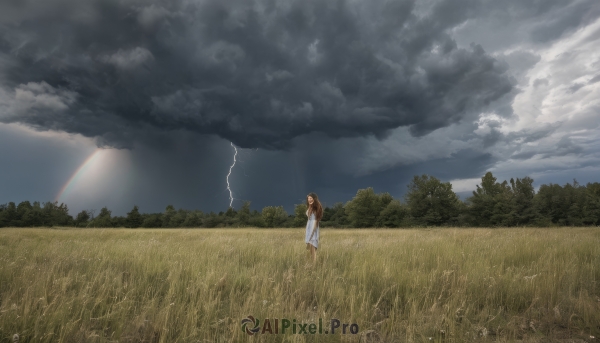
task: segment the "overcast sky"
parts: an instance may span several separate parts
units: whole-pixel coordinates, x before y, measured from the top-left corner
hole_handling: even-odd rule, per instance
[[[600,3],[596,0],[419,1],[349,0],[132,1],[86,0],[13,0],[0,3],[0,203],[28,201],[65,201],[73,215],[82,210],[107,207],[120,216],[137,204],[142,212],[162,212],[168,203],[178,208],[225,211],[231,202],[226,180],[234,157],[233,143],[239,151],[229,179],[235,209],[248,200],[257,211],[268,205],[283,205],[289,213],[310,192],[316,192],[325,205],[348,201],[362,188],[370,187],[401,199],[412,176],[425,173],[452,183],[455,191],[466,196],[489,170],[500,180],[532,176],[534,184],[600,181]]]

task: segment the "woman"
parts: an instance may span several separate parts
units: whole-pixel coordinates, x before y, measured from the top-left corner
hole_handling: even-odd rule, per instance
[[[306,227],[305,242],[310,253],[310,258],[311,256],[314,264],[316,261],[316,251],[318,247],[319,235],[319,223],[322,218],[323,214],[323,209],[321,204],[318,199],[317,195],[314,193],[310,193],[307,197],[307,209],[306,214],[308,217],[308,221]]]

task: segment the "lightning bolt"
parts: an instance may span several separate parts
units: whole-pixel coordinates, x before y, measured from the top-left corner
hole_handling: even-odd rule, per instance
[[[230,142],[231,146],[234,148],[235,152],[234,156],[233,163],[230,167],[229,172],[226,179],[227,181],[227,189],[229,190],[230,196],[230,207],[232,207],[233,198],[231,188],[230,190],[229,177],[230,175],[233,167],[235,166],[237,153],[237,148],[232,144],[234,143]]]

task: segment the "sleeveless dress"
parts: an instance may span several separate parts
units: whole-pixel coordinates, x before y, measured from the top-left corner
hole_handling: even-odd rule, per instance
[[[319,234],[319,226],[316,227],[314,234],[312,234],[313,228],[315,227],[316,223],[316,217],[314,213],[311,213],[306,226],[305,241],[305,243],[309,243],[311,244],[316,248],[318,248]],[[308,211],[307,209],[306,215],[308,216]],[[310,239],[311,237],[311,233],[312,235],[312,239]]]

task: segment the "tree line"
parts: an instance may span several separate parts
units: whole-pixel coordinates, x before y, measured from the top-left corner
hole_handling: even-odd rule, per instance
[[[482,177],[481,182],[465,201],[461,201],[450,184],[428,175],[415,176],[410,182],[403,200],[395,199],[387,192],[376,194],[372,188],[360,189],[354,197],[345,203],[339,202],[330,207],[325,207],[320,227],[354,228],[387,227],[457,226],[472,227],[558,226],[600,226],[600,183],[596,182],[581,186],[576,180],[563,186],[556,184],[541,185],[536,194],[532,179],[527,177],[498,182],[490,171]],[[170,204],[162,213],[141,213],[136,205],[126,216],[113,216],[107,207],[102,208],[96,217],[94,210],[85,210],[72,217],[66,204],[54,202],[45,203],[24,201],[16,205],[12,202],[0,206],[0,227],[26,227],[51,226],[153,228],[200,227],[210,228],[219,227],[302,227],[306,225],[306,204],[296,204],[292,214],[288,214],[282,206],[268,206],[259,211],[250,209],[250,202],[245,202],[238,211],[230,207],[226,211],[205,213],[199,210],[176,209]]]

